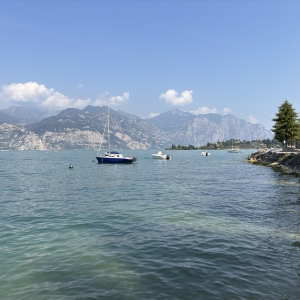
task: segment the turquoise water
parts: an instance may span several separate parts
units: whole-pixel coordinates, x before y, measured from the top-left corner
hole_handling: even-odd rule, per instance
[[[23,151],[23,152],[0,152],[0,299],[201,299],[300,299],[300,236],[299,232],[300,216],[300,189],[299,178],[281,175],[268,168],[249,164],[246,159],[251,150],[238,154],[231,154],[224,151],[212,151],[211,157],[202,157],[199,151],[164,151],[172,156],[172,161],[153,160],[150,155],[158,151],[128,151],[124,153],[138,157],[138,162],[130,165],[102,165],[95,163],[95,151],[69,151],[53,152]],[[67,168],[72,162],[74,169]]]

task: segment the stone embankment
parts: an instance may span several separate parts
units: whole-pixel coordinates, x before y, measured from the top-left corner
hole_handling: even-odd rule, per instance
[[[250,154],[248,158],[250,162],[254,163],[259,164],[270,166],[276,170],[281,172],[285,174],[293,174],[299,176],[300,176],[300,152],[288,152],[272,151],[268,151],[262,152],[261,151]]]

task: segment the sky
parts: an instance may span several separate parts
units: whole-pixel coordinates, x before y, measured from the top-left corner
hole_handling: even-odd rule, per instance
[[[106,105],[111,98],[111,107],[146,119],[175,108],[197,114],[209,113],[230,114],[253,123],[260,123],[270,130],[279,106],[287,99],[300,114],[300,1],[284,0],[201,0],[118,0],[94,1],[64,0],[41,1],[25,0],[0,0],[0,109],[16,106],[34,106],[58,109],[73,107],[82,109],[88,105]]]

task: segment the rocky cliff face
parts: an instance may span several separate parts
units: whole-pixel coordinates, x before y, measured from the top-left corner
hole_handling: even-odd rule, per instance
[[[190,144],[198,147],[204,145],[208,142],[214,143],[218,141],[223,141],[231,139],[252,140],[268,138],[272,138],[272,133],[264,128],[261,124],[253,124],[237,118],[230,114],[222,116],[217,114],[194,115],[188,112],[184,112],[175,109],[160,115],[148,121],[167,133],[171,138],[174,144],[190,145]]]
[[[43,134],[37,134],[29,131],[24,127],[12,124],[2,123],[0,126],[0,150],[51,150],[74,149],[92,149],[97,146],[102,139],[102,137],[98,132],[98,134],[87,131],[83,132],[79,132],[76,130],[67,130],[64,132],[56,133],[58,132],[47,132],[47,131]]]
[[[111,148],[118,149],[161,149],[175,144],[200,146],[210,142],[222,141],[233,138],[244,140],[248,140],[271,137],[268,131],[261,125],[254,125],[230,115],[222,116],[214,114],[196,116],[192,114],[178,110],[173,110],[160,115],[152,119],[144,120],[136,116],[111,110],[110,119]],[[103,148],[107,148],[107,135],[103,135],[107,120],[107,107],[95,107],[89,106],[82,110],[70,108],[63,111],[59,114],[25,126],[4,123],[0,124],[0,149],[23,150],[50,150],[73,149],[99,149],[101,143]]]

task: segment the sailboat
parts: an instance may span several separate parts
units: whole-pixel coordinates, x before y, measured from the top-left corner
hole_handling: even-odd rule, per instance
[[[138,159],[135,157],[125,157],[120,153],[116,151],[111,151],[110,148],[110,129],[109,125],[110,119],[110,97],[109,100],[108,110],[107,121],[107,126],[108,146],[108,150],[104,155],[100,155],[101,147],[97,154],[96,158],[99,164],[100,163],[123,163],[121,164],[127,163],[131,163],[136,161]],[[105,133],[105,128],[104,131]],[[104,132],[103,135],[104,137]]]
[[[228,150],[229,153],[240,153],[241,151],[238,147],[234,147],[233,144],[233,138],[232,141],[232,145],[231,149]]]

